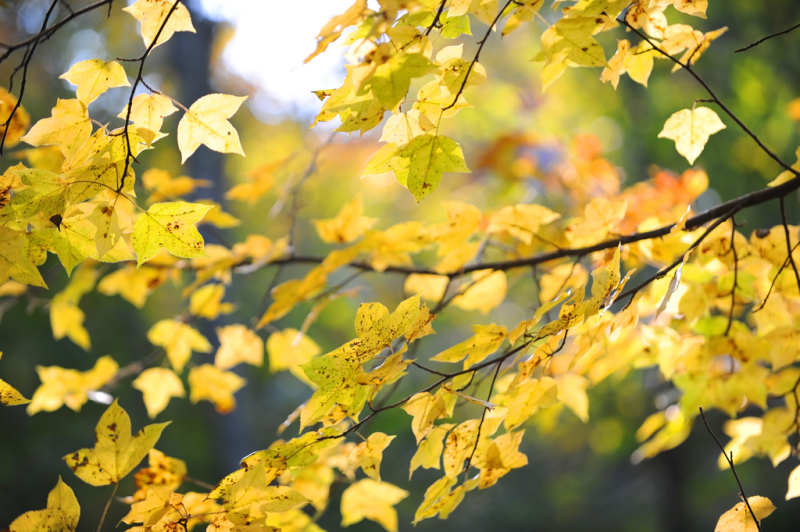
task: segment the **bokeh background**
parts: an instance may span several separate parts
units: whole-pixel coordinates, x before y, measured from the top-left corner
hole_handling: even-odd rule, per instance
[[[649,178],[659,167],[681,172],[688,167],[670,141],[656,138],[666,118],[706,94],[685,72],[671,74],[663,62],[657,62],[648,90],[624,77],[617,90],[598,81],[599,70],[572,69],[543,94],[538,63],[533,63],[543,25],[533,24],[502,40],[494,35],[482,56],[491,83],[466,91],[475,109],[462,111],[445,131],[462,143],[472,174],[449,175],[435,195],[419,205],[390,176],[359,179],[365,160],[377,149],[380,127],[362,138],[337,135],[334,148],[322,151],[320,170],[309,179],[303,193],[298,230],[299,252],[325,253],[308,219],[332,217],[355,193],[362,193],[367,216],[379,217],[381,229],[401,220],[443,220],[441,201],[454,198],[488,210],[546,195],[538,175],[565,160],[581,135],[594,135],[627,185]],[[423,520],[417,530],[592,531],[680,532],[713,530],[718,516],[739,501],[732,474],[717,470],[717,446],[700,424],[681,447],[636,464],[631,458],[638,445],[634,433],[648,415],[678,400],[654,368],[615,373],[590,392],[590,423],[584,424],[569,411],[545,411],[531,420],[523,447],[530,465],[513,471],[490,490],[471,492],[449,521]],[[248,157],[223,156],[202,148],[182,168],[174,140],[177,118],[166,120],[167,140],[140,157],[144,168],[157,167],[214,182],[193,196],[220,200],[243,224],[224,233],[234,242],[253,232],[278,237],[289,227],[279,186],[253,206],[225,201],[223,193],[257,166],[296,153],[307,154],[327,138],[332,127],[307,130],[320,103],[309,91],[336,87],[343,76],[342,48],[333,48],[307,66],[302,63],[320,26],[349,5],[348,0],[206,0],[189,2],[197,34],[181,33],[155,51],[147,64],[145,80],[188,105],[203,94],[222,92],[252,96],[234,119]],[[800,30],[738,55],[733,50],[800,21],[797,1],[712,0],[706,20],[691,19],[700,30],[730,27],[699,62],[697,70],[729,105],[778,154],[794,163],[799,130],[789,102],[800,95]],[[144,334],[153,323],[183,311],[179,287],[167,285],[155,293],[141,311],[119,298],[91,292],[81,302],[93,344],[88,354],[66,339],[54,342],[50,329],[47,301],[68,279],[53,256],[42,269],[52,289],[13,301],[0,299],[0,376],[30,396],[39,384],[35,365],[88,369],[100,355],[110,354],[122,365],[146,356],[152,349]],[[237,395],[237,408],[227,416],[218,415],[210,404],[174,399],[158,420],[172,420],[157,448],[187,462],[190,476],[212,484],[238,466],[239,458],[276,440],[275,429],[311,392],[289,374],[272,375],[266,366],[235,369],[249,381]],[[80,530],[94,529],[111,488],[92,488],[77,480],[59,457],[91,443],[95,423],[107,406],[89,401],[78,414],[66,408],[29,417],[22,408],[0,408],[0,529],[24,511],[42,508],[59,474],[74,489],[82,507]],[[34,120],[48,116],[56,98],[74,97],[70,85],[57,78],[77,60],[137,56],[143,50],[134,19],[115,6],[110,19],[95,13],[68,25],[38,49],[30,70],[25,105]],[[698,164],[707,169],[711,188],[698,199],[697,211],[763,186],[780,171],[726,116],[727,129],[711,138]],[[383,478],[412,492],[399,506],[400,530],[411,530],[410,521],[426,487],[439,477],[436,471],[420,470],[409,483],[407,470],[415,446],[407,415],[400,410],[383,413],[372,429],[400,435],[384,454]],[[381,301],[391,308],[402,296],[402,277],[367,274],[354,281],[359,296],[333,301],[308,333],[325,349],[333,349],[352,337],[352,321],[359,301]],[[788,474],[798,463],[792,457],[774,469],[767,460],[752,459],[737,468],[748,493],[769,496],[779,508],[766,522],[769,530],[797,530],[800,501],[783,502]],[[514,323],[530,313],[529,286],[522,280],[511,288],[511,297],[489,317],[453,308],[436,320],[438,333],[420,354],[424,358],[465,335],[471,323]],[[250,323],[276,270],[269,267],[231,284],[226,299],[238,303],[237,313],[196,326],[212,340],[214,328],[227,323]],[[36,32],[50,1],[44,0],[0,1],[0,42],[15,42]],[[131,415],[135,429],[149,422],[139,394],[126,381],[111,391]],[[110,123],[125,104],[126,92],[108,91],[92,107],[92,118]],[[780,223],[774,208],[746,210],[743,232]],[[341,529],[337,494],[318,524],[328,531]],[[507,172],[479,166],[491,154],[508,158]],[[299,326],[308,310],[303,306],[279,322],[278,327]],[[425,374],[407,377],[397,393],[404,396],[423,381]],[[128,507],[114,503],[105,529],[117,523]],[[0,66],[0,84],[5,85],[18,56]],[[601,36],[609,56],[622,29]],[[722,437],[723,414],[711,412],[711,427]],[[500,136],[514,139],[511,150],[500,153],[495,143]],[[306,270],[301,266],[281,272],[283,280],[302,276]],[[380,529],[374,522],[364,521],[350,528],[355,532]],[[13,149],[0,162],[0,172],[18,161]],[[798,223],[797,200],[788,201],[790,223]],[[121,496],[134,492],[130,477],[119,487]],[[474,38],[465,39],[465,57],[474,51]],[[517,160],[533,161],[533,167],[513,164]],[[204,233],[210,243],[221,237]],[[89,2],[70,0],[74,8]],[[670,22],[681,21],[672,10]]]

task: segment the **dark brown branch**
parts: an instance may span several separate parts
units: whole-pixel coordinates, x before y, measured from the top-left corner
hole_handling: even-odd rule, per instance
[[[104,6],[111,8],[114,0],[101,0],[73,12],[48,28],[44,29],[37,34],[15,44],[6,44],[0,43],[0,47],[6,48],[6,50],[0,57],[0,63],[4,62],[14,51],[25,47],[33,43],[49,39],[57,31],[67,23],[84,14]]]
[[[745,47],[735,50],[735,53],[738,53],[746,51],[772,38],[786,34],[800,27],[800,23],[799,23],[785,30],[769,35],[758,40]]]
[[[121,176],[117,192],[119,193],[123,190],[127,173],[130,167],[131,159],[136,160],[132,153],[129,130],[130,118],[133,106],[133,102],[138,85],[143,82],[143,71],[146,60],[150,53],[158,43],[160,37],[171,16],[183,0],[176,0],[167,13],[153,40],[142,55],[134,61],[139,61],[139,66],[137,74],[129,96],[124,128],[124,132],[126,143],[126,153],[124,169]]]
[[[730,458],[726,453],[724,447],[712,430],[709,425],[702,407],[700,407],[699,410],[704,423],[707,429],[721,450],[723,455],[728,463],[738,485],[740,492],[739,491],[740,496],[745,503],[756,525],[759,532],[762,530],[761,525],[751,507],[735,468],[732,457],[733,453],[731,450]]]
[[[738,212],[742,207],[736,206],[724,215],[718,218],[714,223],[710,225],[702,235],[694,241],[686,251],[669,265],[663,268],[634,287],[622,293],[617,299],[622,299],[629,296],[632,297],[628,304],[629,306],[632,302],[634,297],[638,291],[645,287],[654,281],[663,277],[684,261],[683,257],[698,246],[715,228]]]
[[[434,19],[424,33],[425,37],[426,36],[430,35],[431,31],[436,27],[439,22],[445,6],[447,0],[442,0],[440,4]]]
[[[11,76],[10,89],[13,82],[13,77],[22,67],[22,79],[18,98],[4,125],[2,138],[0,138],[0,157],[2,155],[10,125],[22,103],[26,87],[28,68],[38,45],[42,38],[38,38],[28,45],[21,64],[14,71]],[[58,0],[53,0],[44,18],[42,25],[42,32],[46,29],[50,17],[55,8],[58,4]]]

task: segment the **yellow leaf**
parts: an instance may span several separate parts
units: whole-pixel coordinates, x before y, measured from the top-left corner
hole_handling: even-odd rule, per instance
[[[415,395],[401,408],[413,417],[411,425],[418,444],[433,428],[433,424],[435,420],[445,416],[447,408],[444,399],[440,396],[434,396],[427,392],[422,392]]]
[[[367,387],[358,384],[357,379],[361,364],[347,360],[325,356],[315,358],[300,366],[311,381],[319,386],[300,413],[301,430],[306,427],[319,421],[333,409],[337,403],[344,409],[348,407],[362,405],[366,397]]]
[[[76,63],[64,74],[59,79],[64,79],[77,86],[77,99],[87,106],[99,96],[111,88],[130,85],[124,69],[121,64],[116,61],[110,61],[106,62],[99,59],[93,59]]]
[[[588,412],[588,398],[585,390],[587,383],[586,378],[573,373],[567,373],[557,378],[558,394],[558,399],[568,406],[584,423],[588,422],[589,417]]]
[[[49,494],[48,498],[47,509],[26,512],[12,522],[7,530],[11,532],[41,532],[45,531],[60,532],[74,532],[78,524],[80,513],[80,507],[72,489],[62,481],[60,477],[56,486]]]
[[[156,323],[147,333],[148,340],[155,345],[164,347],[167,357],[175,370],[180,373],[190,358],[193,350],[198,352],[205,353],[211,352],[212,346],[200,332],[179,320],[165,319]]]
[[[422,298],[431,301],[439,302],[442,298],[449,282],[449,277],[442,275],[420,274],[411,274],[406,277],[404,284],[404,292],[407,294],[414,294],[419,293]]]
[[[541,408],[549,407],[557,401],[557,382],[548,376],[540,379],[533,379],[525,382],[509,391],[501,403],[508,408],[509,413],[504,422],[506,428],[509,432],[520,426]]]
[[[475,447],[475,443],[478,437],[478,427],[481,421],[480,419],[471,419],[460,424],[454,429],[450,433],[447,438],[444,451],[442,458],[444,470],[447,477],[454,478],[461,473],[464,467],[464,463]]]
[[[784,499],[788,500],[800,496],[800,466],[797,466],[791,473],[788,480],[788,490]]]
[[[147,529],[152,529],[155,525],[160,524],[160,521],[175,508],[180,507],[183,496],[172,491],[169,487],[163,486],[154,486],[148,488],[144,499],[131,505],[130,511],[123,517],[121,521],[127,524],[140,523]]]
[[[167,407],[171,397],[185,397],[185,392],[183,384],[179,377],[171,370],[167,368],[149,368],[143,372],[133,381],[132,386],[136,389],[140,390],[144,395],[144,402],[149,416],[152,420]]]
[[[408,342],[409,343],[428,335],[435,334],[435,332],[432,327],[432,321],[436,318],[436,314],[431,313],[427,306],[423,302],[416,320],[412,326],[404,335]]]
[[[401,52],[393,55],[384,63],[377,67],[370,81],[373,94],[385,108],[392,110],[403,100],[409,90],[412,78],[421,77],[436,70],[436,65],[422,53],[407,53]]]
[[[397,513],[394,506],[407,497],[409,493],[391,484],[370,479],[364,479],[346,488],[341,499],[342,527],[357,523],[366,518],[378,523],[389,532],[397,532]]]
[[[228,369],[244,362],[259,367],[263,364],[264,342],[256,333],[244,325],[237,324],[215,329],[221,345],[215,356],[214,365],[221,369]]]
[[[0,139],[5,133],[5,141],[4,146],[10,148],[16,145],[27,130],[30,124],[30,117],[26,110],[21,106],[17,109],[12,120],[8,127],[8,131],[6,134],[6,123],[12,110],[16,107],[17,99],[3,87],[0,87]]]
[[[584,209],[584,218],[568,226],[566,235],[571,244],[577,247],[590,245],[602,241],[611,233],[616,232],[627,211],[628,203],[627,199],[611,200],[604,198],[592,198]]]
[[[67,455],[63,458],[67,464],[80,479],[95,486],[117,483],[129,473],[148,453],[158,440],[163,430],[170,422],[149,425],[140,430],[135,436],[131,438],[131,427],[129,415],[118,404],[116,399],[102,416],[96,427],[96,443],[94,449],[83,449]]]
[[[52,116],[39,121],[20,139],[34,146],[58,145],[65,158],[69,161],[78,150],[84,145],[91,135],[92,127],[86,106],[77,99],[59,99],[56,106],[52,110]]]
[[[388,436],[383,433],[377,432],[370,435],[367,441],[358,444],[351,452],[348,459],[348,469],[356,470],[359,466],[367,476],[377,481],[381,482],[380,473],[380,467],[383,456],[383,452],[396,436]]]
[[[747,506],[744,502],[740,502],[721,516],[715,528],[715,532],[756,532],[760,529],[756,524]],[[760,496],[752,496],[747,499],[750,507],[755,515],[755,518],[760,522],[772,513],[776,508],[768,498]]]
[[[255,203],[264,195],[274,188],[275,184],[275,178],[273,172],[279,168],[279,165],[273,164],[268,164],[256,168],[247,175],[251,182],[237,185],[231,188],[225,195],[226,198],[236,200],[249,202],[251,205]],[[281,160],[280,163],[285,163],[285,160]]]
[[[514,469],[523,467],[528,464],[527,456],[518,450],[525,430],[514,432],[509,432],[500,436],[494,440],[484,452],[483,463],[479,466],[481,470],[479,488],[484,489],[494,485],[499,479]]]
[[[417,109],[413,109],[405,113],[394,114],[390,116],[385,125],[383,131],[380,141],[395,144],[399,149],[408,144],[412,139],[418,136],[423,135],[434,129],[434,125],[428,117]]]
[[[237,525],[243,526],[265,518],[268,512],[282,512],[301,507],[310,501],[294,489],[284,486],[270,486],[268,477],[263,467],[251,467],[230,487],[226,491],[223,498],[223,503],[229,519]]]
[[[78,412],[88,399],[87,393],[100,389],[116,375],[119,368],[118,364],[109,356],[104,356],[98,359],[93,369],[85,372],[53,366],[49,367],[37,366],[37,372],[42,383],[34,393],[31,402],[27,408],[27,414],[32,415],[40,411],[54,411],[64,405]]]
[[[335,218],[322,220],[313,220],[316,229],[320,239],[327,243],[348,243],[354,241],[360,237],[377,222],[377,219],[363,216],[363,204],[361,194],[358,194],[355,199],[348,203],[343,207]]]
[[[148,147],[159,138],[161,128],[163,124],[164,117],[168,116],[178,111],[169,98],[161,94],[155,94],[149,95],[139,94],[133,100],[133,104],[130,111],[130,121],[134,123],[139,134],[146,143]],[[117,117],[127,119],[128,106]]]
[[[185,461],[167,456],[163,453],[153,448],[148,452],[148,467],[142,468],[134,474],[134,479],[138,488],[139,488],[132,498],[137,501],[146,499],[148,489],[152,486],[164,486],[172,490],[176,490],[181,484],[186,476],[187,470]]]
[[[26,255],[23,249],[25,242],[23,234],[12,229],[0,226],[0,285],[4,284],[11,278],[18,282],[35,286],[46,287],[46,285],[38,270]]]
[[[236,403],[233,394],[246,384],[246,380],[231,372],[222,370],[210,364],[204,364],[191,369],[188,378],[191,391],[190,399],[194,404],[202,400],[207,400],[213,403],[220,414],[225,414],[234,409]]]
[[[508,335],[508,329],[504,326],[499,326],[495,324],[491,324],[486,326],[480,325],[473,325],[474,336],[460,343],[453,346],[431,358],[432,361],[449,362],[457,362],[467,357],[465,364],[465,369],[483,360],[498,349]]]
[[[130,265],[113,272],[102,279],[98,285],[98,291],[106,296],[119,295],[138,308],[142,308],[148,295],[156,288],[166,281],[168,270],[160,268],[153,268],[146,266],[139,268]]]
[[[270,371],[274,373],[287,369],[300,380],[314,386],[300,366],[320,354],[323,350],[310,337],[292,328],[288,328],[283,330],[272,333],[267,340],[266,344],[270,365]]]
[[[190,301],[190,312],[194,315],[202,317],[210,320],[214,320],[221,314],[231,314],[235,309],[237,305],[230,303],[222,303],[225,291],[224,285],[220,283],[212,283],[204,286],[193,292]]]
[[[148,211],[139,215],[136,219],[132,237],[132,245],[137,254],[137,263],[140,265],[156,256],[162,247],[167,249],[171,253],[180,257],[189,258],[206,256],[203,245],[203,239],[193,224],[199,221],[212,207],[208,205],[181,202],[153,204]]]
[[[86,351],[90,349],[91,344],[88,332],[83,326],[85,315],[78,305],[82,296],[93,289],[97,278],[97,273],[92,267],[81,267],[75,272],[66,288],[52,299],[50,309],[51,326],[53,331],[53,336],[57,340],[67,336]]]
[[[241,225],[241,221],[229,213],[224,211],[220,204],[208,199],[200,199],[196,202],[204,204],[211,205],[212,207],[200,223],[204,224],[211,224],[219,228],[225,229],[235,227]]]
[[[158,40],[155,46],[162,44],[171,38],[175,32],[185,31],[195,33],[191,20],[190,12],[181,2],[173,9],[176,0],[138,0],[136,3],[124,9],[141,22],[141,32],[145,46],[149,48],[158,34]],[[170,18],[166,21],[168,14]]]
[[[237,132],[227,119],[234,115],[247,97],[239,97],[223,94],[211,94],[198,99],[189,109],[182,118],[178,126],[178,144],[182,157],[182,163],[186,161],[202,143],[212,150],[222,153],[235,153],[244,156]]]
[[[420,444],[410,463],[409,480],[417,468],[422,467],[426,469],[440,469],[440,460],[444,447],[444,438],[449,430],[456,426],[453,424],[442,424],[432,428],[425,438]]]
[[[538,233],[540,226],[548,224],[562,216],[542,206],[533,204],[520,204],[505,207],[496,213],[490,216],[490,221],[487,233],[506,232],[527,244],[532,242],[534,234]]]
[[[30,400],[26,399],[20,392],[4,381],[0,378],[0,403],[8,406],[25,404],[30,403]]]
[[[481,270],[473,273],[472,282],[461,292],[463,293],[453,299],[452,304],[465,310],[478,310],[483,314],[487,314],[493,309],[502,303],[506,296],[507,286],[506,273],[500,270],[496,271],[492,270]]]
[[[702,152],[710,136],[726,127],[713,110],[705,107],[699,107],[692,110],[686,109],[676,112],[668,119],[658,137],[671,139],[675,141],[677,151],[687,159],[691,165]]]
[[[156,168],[150,168],[142,174],[142,183],[147,191],[152,192],[148,198],[148,202],[157,202],[170,199],[174,199],[191,193],[198,187],[210,187],[213,182],[201,179],[196,179],[186,176],[173,177],[170,172]]]

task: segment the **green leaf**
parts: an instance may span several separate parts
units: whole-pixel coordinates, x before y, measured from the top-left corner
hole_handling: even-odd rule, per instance
[[[132,239],[132,245],[138,256],[138,266],[156,256],[162,247],[177,256],[185,258],[201,257],[205,255],[203,238],[194,226],[214,206],[210,205],[182,202],[154,203],[147,212],[142,214],[136,219]]]
[[[388,61],[377,68],[371,80],[371,87],[374,95],[385,108],[394,109],[405,97],[410,87],[411,79],[423,76],[436,70],[436,65],[421,53],[408,54],[403,52],[391,57]]]
[[[438,188],[444,172],[470,172],[465,162],[463,153],[459,144],[446,136],[423,135],[415,138],[404,148],[397,152],[397,157],[408,160],[408,165],[406,169],[395,170],[395,174],[399,181],[409,189],[418,202],[425,198]]]

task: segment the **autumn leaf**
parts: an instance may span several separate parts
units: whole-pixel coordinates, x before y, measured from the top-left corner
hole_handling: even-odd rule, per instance
[[[77,99],[87,106],[99,96],[111,88],[130,85],[124,69],[121,64],[116,61],[110,61],[106,62],[99,59],[92,59],[76,63],[64,74],[59,78],[64,79],[77,86]]]
[[[103,356],[98,359],[92,369],[85,372],[53,366],[47,367],[37,366],[36,370],[42,383],[34,393],[31,402],[27,408],[27,414],[32,415],[40,411],[54,411],[64,405],[75,411],[80,411],[81,407],[88,401],[88,393],[98,390],[113,378],[117,373],[119,366],[110,356]]]
[[[132,386],[136,389],[140,390],[144,395],[144,401],[149,417],[153,419],[166,408],[169,402],[172,397],[185,397],[185,390],[182,382],[178,376],[171,370],[167,368],[149,368],[144,371],[133,381]]]
[[[288,328],[281,331],[276,331],[269,336],[266,343],[270,366],[270,371],[274,373],[280,371],[288,370],[300,380],[310,385],[315,386],[307,377],[301,366],[320,354],[322,350],[314,340],[293,328]]]
[[[178,144],[182,157],[182,163],[186,161],[197,149],[202,144],[215,151],[223,153],[235,153],[244,156],[237,132],[227,119],[233,116],[247,97],[239,97],[223,94],[210,94],[199,99],[187,110],[178,125]]]
[[[141,22],[141,32],[145,47],[150,47],[158,34],[157,46],[169,40],[175,32],[183,31],[195,33],[189,10],[181,2],[176,5],[176,0],[139,0],[132,5],[122,9],[129,13]]]
[[[5,135],[5,139],[4,146],[9,148],[15,146],[28,129],[30,122],[30,116],[24,107],[20,106],[16,111],[8,126],[5,125],[9,118],[11,112],[17,104],[17,99],[3,87],[0,87],[0,139]]]
[[[220,342],[220,346],[215,356],[214,365],[221,369],[229,369],[243,362],[259,367],[263,364],[264,346],[264,341],[253,331],[244,325],[236,324],[215,329]]]
[[[702,152],[710,136],[726,127],[713,110],[705,107],[699,107],[691,110],[687,109],[676,112],[668,119],[658,137],[671,139],[675,141],[677,151],[687,159],[691,165]]]
[[[359,395],[364,399],[366,398],[366,388],[357,383],[357,378],[360,364],[346,360],[329,357],[317,357],[300,366],[310,381],[319,386],[301,412],[301,430],[306,427],[318,421],[329,412],[337,404],[348,406],[354,403]]]
[[[393,507],[407,497],[409,493],[391,484],[370,479],[364,479],[346,488],[341,499],[342,527],[357,523],[366,518],[378,523],[389,532],[397,532],[397,512]]]
[[[190,399],[193,404],[203,400],[207,400],[213,403],[217,411],[222,414],[228,413],[235,408],[236,402],[233,394],[245,385],[246,381],[234,373],[222,370],[210,364],[204,364],[190,369],[188,378],[190,387]]]
[[[9,406],[25,404],[30,403],[30,400],[26,399],[20,392],[4,381],[0,378],[0,403]],[[2,356],[2,352],[0,352],[0,359]]]
[[[67,160],[71,160],[73,156],[89,138],[92,132],[92,125],[90,121],[86,105],[77,99],[59,99],[56,106],[52,110],[52,116],[39,121],[20,139],[34,146],[58,145],[62,153]]]
[[[134,97],[130,109],[130,121],[136,125],[138,133],[146,143],[148,147],[160,137],[164,117],[168,116],[178,111],[169,98],[161,94],[157,94],[147,95],[141,94]],[[117,116],[124,119],[128,117],[128,106]]]
[[[383,106],[390,110],[395,108],[405,96],[410,87],[411,79],[433,72],[436,68],[435,64],[421,53],[405,53],[401,52],[393,55],[387,62],[377,67],[371,81],[371,87],[375,96]]]
[[[211,209],[210,205],[197,204],[182,202],[160,203],[152,205],[148,211],[139,215],[136,219],[133,230],[132,245],[137,254],[137,262],[139,266],[157,255],[162,247],[179,257],[189,258],[205,256],[203,239],[193,224],[197,223]]]
[[[361,193],[356,198],[344,206],[342,208],[335,218],[323,220],[313,220],[317,232],[323,242],[330,243],[348,243],[354,241],[360,237],[377,222],[377,219],[363,216],[363,203]]]
[[[361,443],[354,448],[350,454],[348,461],[348,469],[357,469],[359,466],[367,476],[377,481],[381,482],[380,473],[380,467],[384,451],[396,436],[387,436],[385,433],[375,432],[368,437],[367,441]]]
[[[18,517],[9,525],[8,532],[39,532],[43,531],[64,532],[75,532],[80,516],[80,507],[72,489],[59,478],[58,483],[48,496],[47,508],[43,510],[29,511]]]
[[[715,528],[715,532],[757,532],[759,529],[750,512],[751,508],[756,519],[760,522],[771,514],[776,509],[769,499],[761,496],[753,496],[746,498],[750,508],[743,502],[736,504],[733,508],[722,515],[719,520]]]
[[[83,449],[69,454],[63,458],[66,463],[81,480],[95,486],[117,483],[129,473],[143,459],[158,440],[163,430],[170,422],[148,425],[131,438],[130,418],[115,400],[102,416],[96,428],[96,446],[92,449]]]
[[[170,319],[166,319],[158,322],[151,327],[147,334],[148,340],[155,345],[164,347],[167,357],[175,370],[181,372],[191,356],[192,351],[204,353],[211,352],[212,348],[207,339],[197,330],[182,321]]]

